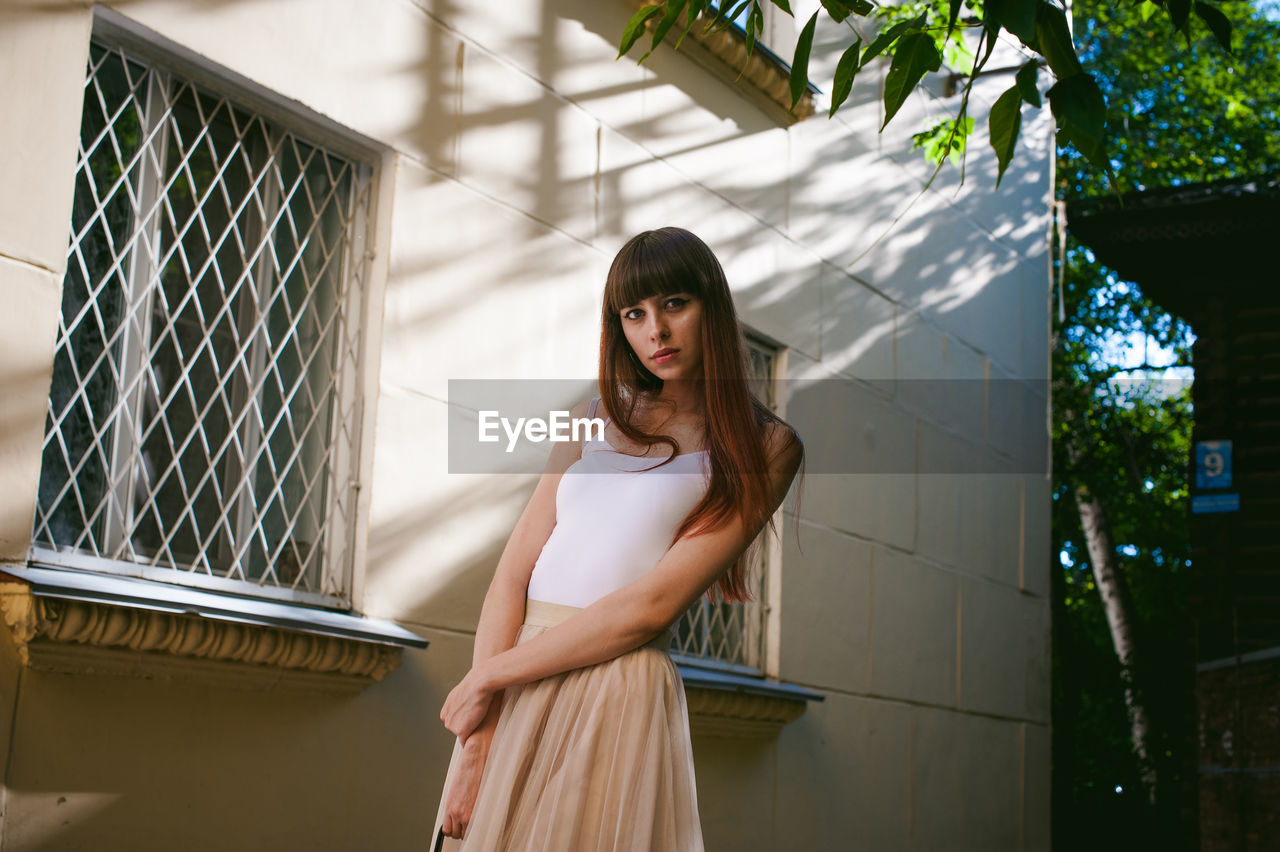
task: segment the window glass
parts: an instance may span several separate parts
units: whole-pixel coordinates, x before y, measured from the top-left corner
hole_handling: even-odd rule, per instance
[[[370,169],[193,82],[95,40],[88,67],[70,242],[33,539],[37,558],[50,562],[88,557],[90,567],[129,571],[129,565],[168,570],[190,582],[223,581],[285,597],[343,598],[351,523],[350,483],[358,412],[353,366],[359,350],[360,258],[356,250],[368,214]]]

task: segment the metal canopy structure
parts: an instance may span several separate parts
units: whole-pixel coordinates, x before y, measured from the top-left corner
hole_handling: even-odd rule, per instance
[[[1203,318],[1206,296],[1227,296],[1244,300],[1275,300],[1280,278],[1280,171],[1259,177],[1148,190],[1118,197],[1101,197],[1068,205],[1069,229],[1097,258],[1128,280],[1138,282],[1149,297],[1194,325]]]

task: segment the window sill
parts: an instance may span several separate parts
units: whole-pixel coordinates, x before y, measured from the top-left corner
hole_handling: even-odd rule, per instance
[[[743,30],[735,25],[713,32],[707,32],[704,28],[709,19],[705,14],[699,17],[678,50],[686,55],[730,86],[744,95],[778,124],[786,127],[814,114],[813,95],[818,90],[808,84],[793,111],[791,108],[790,79],[790,65],[758,41],[748,56]],[[666,41],[672,48],[683,30],[684,18],[682,14],[677,26],[672,27]],[[649,0],[631,0],[630,5],[639,8],[648,4]],[[651,33],[657,19],[651,19],[647,27]],[[641,49],[645,46],[638,42],[634,49]]]
[[[678,667],[686,688],[691,731],[696,735],[748,739],[770,739],[776,737],[783,727],[803,714],[809,702],[825,700],[823,695],[799,686],[755,676],[749,676],[679,663]]]
[[[229,596],[145,580],[34,566],[5,566],[0,569],[0,615],[9,629],[22,664],[36,670],[81,674],[98,673],[171,680],[209,680],[250,689],[296,688],[333,693],[355,693],[399,667],[404,647],[426,648],[427,641],[391,622],[281,603]]]

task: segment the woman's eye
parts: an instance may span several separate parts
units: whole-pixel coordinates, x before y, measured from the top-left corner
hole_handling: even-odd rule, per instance
[[[622,314],[623,319],[632,320],[639,318],[636,315],[643,313],[638,309],[633,309],[635,308],[624,311]]]
[[[666,306],[678,308],[683,307],[689,300],[682,297],[674,297],[667,300]]]

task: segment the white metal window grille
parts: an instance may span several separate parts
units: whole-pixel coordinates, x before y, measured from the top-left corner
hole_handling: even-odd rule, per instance
[[[713,663],[718,667],[758,674],[763,672],[765,665],[765,591],[768,546],[766,541],[758,540],[749,551],[748,576],[753,598],[744,602],[711,602],[703,595],[676,623],[672,654],[700,664]],[[756,397],[773,411],[777,408],[774,377],[777,351],[769,345],[747,337],[751,372],[749,380]],[[767,528],[761,534],[761,540],[770,535]]]
[[[32,561],[136,575],[318,605],[348,606],[360,404],[357,381],[371,169],[166,69],[94,40],[87,69],[72,222],[33,536]]]

